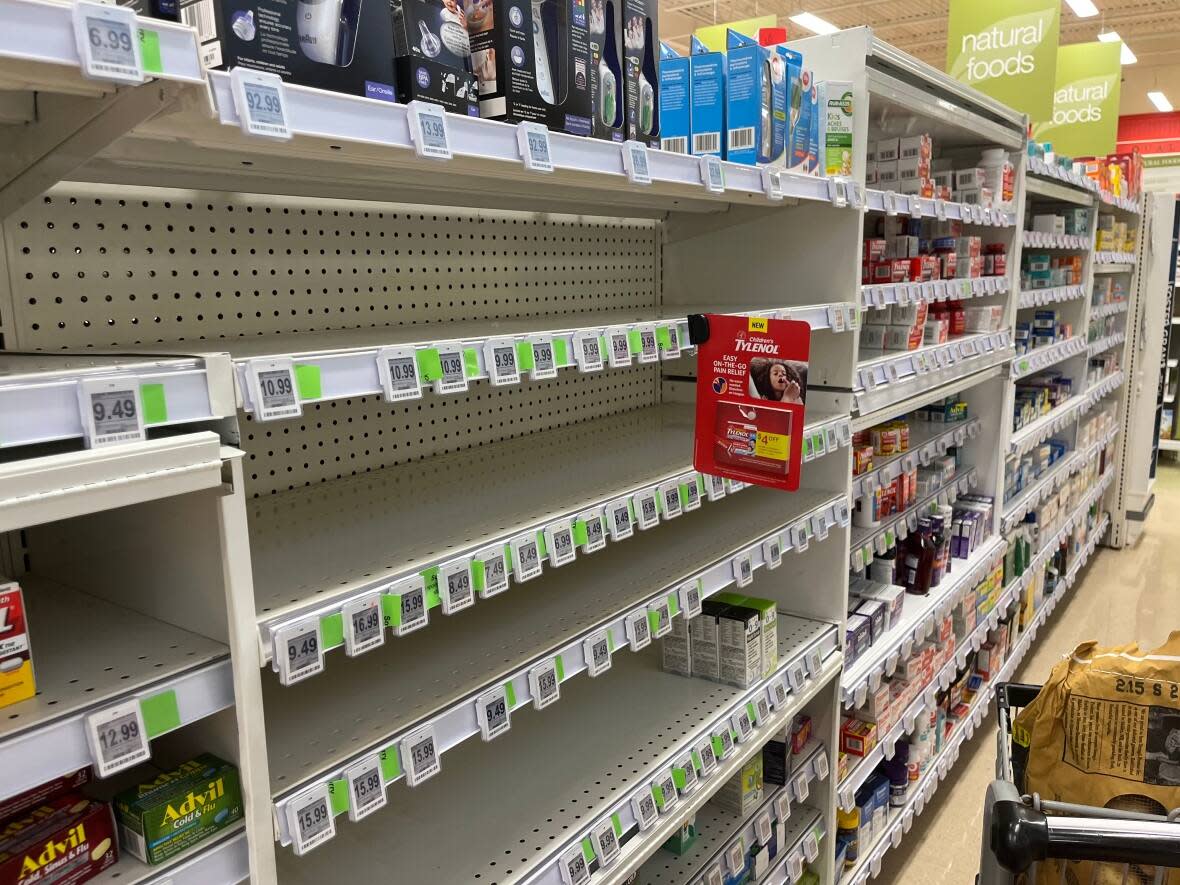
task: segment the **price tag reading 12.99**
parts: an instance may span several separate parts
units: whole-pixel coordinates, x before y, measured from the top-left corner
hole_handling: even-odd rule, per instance
[[[150,750],[141,710],[138,700],[132,699],[92,714],[86,718],[86,733],[93,760],[100,777],[106,777],[144,761],[150,758]]]
[[[283,82],[277,74],[254,70],[239,66],[230,70],[230,84],[241,129],[248,135],[285,141],[292,138],[288,116]]]

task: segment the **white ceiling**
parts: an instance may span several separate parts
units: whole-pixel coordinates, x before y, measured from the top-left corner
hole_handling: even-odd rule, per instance
[[[942,70],[945,66],[948,0],[742,0],[659,0],[661,37],[682,52],[687,51],[688,38],[696,27],[763,15],[776,14],[791,37],[808,35],[787,20],[790,15],[804,11],[813,13],[841,27],[869,25],[879,37]],[[1162,89],[1180,110],[1180,0],[1095,0],[1101,15],[1080,20],[1062,3],[1061,43],[1092,42],[1101,29],[1117,30],[1138,57],[1138,63],[1124,68],[1121,112],[1125,114],[1154,112],[1146,97],[1147,90]]]

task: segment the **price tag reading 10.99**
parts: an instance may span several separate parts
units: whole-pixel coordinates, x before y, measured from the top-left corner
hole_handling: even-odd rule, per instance
[[[462,351],[458,346],[438,348],[441,375],[435,382],[435,394],[447,394],[467,391],[468,387]]]
[[[288,805],[288,823],[295,853],[300,856],[335,836],[335,826],[326,785],[320,785],[299,796]]]
[[[86,718],[86,732],[93,760],[100,776],[105,777],[149,759],[150,749],[138,700],[132,699],[90,715]]]
[[[385,806],[387,801],[385,786],[382,776],[378,759],[374,756],[345,770],[344,775],[349,791],[349,819],[356,822]]]
[[[264,360],[251,363],[250,371],[256,418],[264,421],[293,417],[301,415],[301,406],[296,395],[293,368],[290,360]]]
[[[389,347],[381,349],[377,358],[379,373],[381,380],[385,399],[388,403],[422,398],[421,385],[414,348],[406,347]]]

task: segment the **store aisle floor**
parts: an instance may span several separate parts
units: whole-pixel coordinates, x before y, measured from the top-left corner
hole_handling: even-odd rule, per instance
[[[1103,549],[1093,558],[1082,581],[1050,617],[1016,675],[1016,681],[1042,683],[1056,661],[1083,640],[1095,639],[1106,646],[1138,639],[1147,649],[1163,641],[1170,629],[1180,629],[1180,597],[1171,578],[1180,566],[1180,467],[1160,465],[1155,489],[1156,501],[1138,546],[1121,552]],[[983,803],[987,785],[994,777],[996,723],[992,714],[970,742],[964,743],[959,760],[898,849],[891,850],[883,860],[877,885],[932,883],[943,885],[972,885],[979,866]]]

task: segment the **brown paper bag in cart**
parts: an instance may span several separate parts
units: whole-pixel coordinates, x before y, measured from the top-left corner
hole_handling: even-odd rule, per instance
[[[1012,725],[1013,761],[1022,793],[1038,793],[1043,799],[1159,814],[1180,807],[1180,634],[1177,630],[1158,649],[1145,653],[1135,644],[1101,650],[1094,641],[1082,644],[1056,666],[1035,701],[1017,715]],[[1132,865],[1124,880],[1124,865],[1083,862],[1049,862],[1041,864],[1037,885],[1111,885],[1153,882],[1155,867]],[[1172,870],[1165,879],[1166,885],[1180,885],[1180,871]]]

